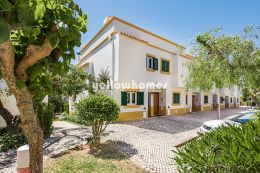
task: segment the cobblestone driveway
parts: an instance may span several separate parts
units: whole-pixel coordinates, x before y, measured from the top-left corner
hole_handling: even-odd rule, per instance
[[[204,122],[209,120],[218,119],[218,111],[207,111],[203,112],[200,112],[190,113],[186,115],[174,116],[163,116],[153,117],[145,119],[134,121],[122,122],[122,124],[132,125],[141,128],[159,131],[174,134],[194,129],[201,126],[203,122]],[[247,107],[242,107],[238,108],[230,108],[222,110],[221,111],[221,118],[225,118],[229,116],[234,115],[242,111],[244,111],[249,108]]]
[[[174,146],[196,136],[197,134],[198,128],[204,121],[217,118],[217,112],[201,112],[199,113],[182,116],[166,117],[159,117],[151,118],[140,121],[129,122],[122,124],[112,124],[107,127],[102,139],[103,142],[113,142],[120,152],[130,157],[131,160],[148,171],[154,173],[174,173],[178,172],[172,158],[175,156],[172,150],[176,150]],[[84,140],[90,135],[91,131],[90,127],[81,127],[65,122],[55,122],[54,125],[55,131],[51,138],[50,138],[45,141],[44,150],[45,159],[55,156],[77,146],[81,145]],[[14,173],[15,172],[16,151],[11,151],[6,153],[0,153],[0,158],[1,162],[0,167],[0,173]],[[222,116],[225,117],[235,114],[246,109],[247,108],[238,108],[234,109],[227,109],[222,112]]]

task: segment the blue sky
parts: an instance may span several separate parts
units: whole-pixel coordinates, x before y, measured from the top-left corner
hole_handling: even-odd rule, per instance
[[[192,41],[197,34],[205,32],[213,28],[221,26],[226,34],[236,34],[242,31],[245,26],[254,25],[260,26],[260,12],[259,14],[260,1],[254,0],[184,0],[74,0],[88,16],[87,33],[82,36],[82,45],[86,44],[102,26],[103,19],[107,16],[116,16],[131,23],[141,27],[157,34],[175,42],[190,48]],[[78,47],[75,51],[79,51]],[[74,65],[77,61],[73,61]]]

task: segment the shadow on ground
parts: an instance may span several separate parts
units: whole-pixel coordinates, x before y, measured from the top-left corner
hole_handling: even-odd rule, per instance
[[[128,144],[122,141],[108,141],[105,143],[101,144],[101,148],[98,152],[94,151],[90,151],[90,154],[97,158],[105,159],[122,160],[127,159],[133,156],[133,155],[137,154],[137,150],[130,144]],[[122,148],[126,149],[129,152],[123,152],[118,150],[119,146]],[[125,154],[126,153],[128,154]]]

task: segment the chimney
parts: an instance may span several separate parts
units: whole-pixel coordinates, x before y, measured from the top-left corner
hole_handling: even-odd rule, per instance
[[[104,25],[113,17],[111,16],[106,16],[104,20],[103,21],[103,25]]]

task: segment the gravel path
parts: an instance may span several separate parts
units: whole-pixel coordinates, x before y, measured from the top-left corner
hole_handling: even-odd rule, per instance
[[[160,131],[172,134],[180,133],[181,132],[194,129],[199,127],[203,124],[202,123],[209,120],[218,119],[218,111],[207,111],[203,112],[198,112],[190,113],[185,115],[173,116],[163,116],[153,117],[145,119],[133,121],[123,122],[121,124],[133,125],[134,126],[141,128],[153,130]],[[230,108],[222,110],[221,111],[221,118],[223,119],[235,114],[237,114],[242,111],[244,111],[250,107],[241,107],[239,108]]]

